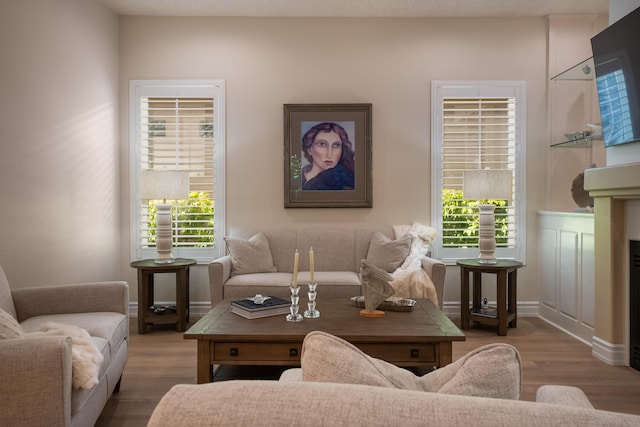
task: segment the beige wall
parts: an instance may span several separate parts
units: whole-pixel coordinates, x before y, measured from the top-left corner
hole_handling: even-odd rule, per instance
[[[118,61],[118,18],[98,0],[30,0],[26,1],[1,1],[0,6],[0,173],[0,261],[13,287],[18,287],[120,278],[119,251],[119,216],[120,212],[117,103]]]
[[[547,57],[547,26],[545,18],[507,19],[308,19],[262,18],[180,18],[120,17],[120,99],[122,183],[122,220],[126,226],[129,217],[128,81],[132,79],[181,79],[220,78],[226,80],[227,226],[255,224],[336,222],[397,224],[418,221],[430,224],[430,131],[430,83],[436,79],[512,79],[527,81],[527,140],[528,266],[520,272],[519,300],[537,301],[536,266],[536,211],[543,208],[547,150],[549,145],[546,119]],[[283,209],[283,107],[284,103],[373,103],[373,209]],[[205,267],[196,267],[192,273],[192,301],[205,301],[209,299]],[[459,301],[458,268],[452,266],[448,273],[446,301]],[[129,264],[129,230],[125,225],[121,238],[123,267]],[[128,281],[135,283],[135,271],[125,269]]]

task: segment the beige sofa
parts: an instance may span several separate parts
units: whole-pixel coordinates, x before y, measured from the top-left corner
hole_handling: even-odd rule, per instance
[[[298,282],[304,284],[310,280],[309,251],[313,247],[315,263],[315,280],[318,284],[318,299],[327,298],[349,298],[361,294],[361,280],[359,275],[361,260],[366,258],[373,231],[378,231],[392,240],[396,238],[393,226],[371,226],[358,228],[327,224],[301,227],[245,228],[233,228],[228,235],[233,238],[249,239],[262,231],[267,239],[273,261],[274,271],[245,274],[233,274],[231,256],[227,255],[212,261],[208,266],[212,306],[226,298],[244,298],[257,294],[290,298],[289,288],[292,278],[295,250],[300,251]],[[445,264],[426,256],[422,260],[422,267],[433,282],[438,298],[438,304],[441,309],[444,293]]]
[[[300,368],[285,371],[279,381],[229,381],[200,385],[175,385],[161,400],[151,416],[148,427],[203,426],[227,425],[240,426],[295,425],[308,426],[396,426],[562,426],[640,426],[640,417],[636,416],[595,410],[579,388],[562,386],[544,386],[539,388],[535,402],[521,401],[521,360],[518,351],[508,344],[490,344],[472,351],[451,364],[422,376],[368,356],[354,346],[339,338],[316,330],[307,335],[303,344]]]
[[[14,289],[10,289],[4,272],[0,266],[0,305],[5,320],[13,321],[13,331],[17,331],[23,336],[0,340],[0,426],[90,426],[94,425],[111,394],[119,388],[121,377],[127,360],[129,327],[128,310],[128,286],[126,282],[111,282]],[[89,389],[73,387],[72,342],[69,337],[57,335],[38,336],[34,333],[48,322],[75,326],[85,329],[104,358],[98,372],[98,384]],[[4,335],[8,328],[4,323]]]

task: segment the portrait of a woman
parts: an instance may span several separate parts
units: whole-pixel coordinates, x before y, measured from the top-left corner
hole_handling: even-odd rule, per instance
[[[302,153],[308,163],[302,167],[302,184],[301,189],[305,191],[310,190],[354,190],[354,182],[355,155],[352,144],[346,131],[340,124],[329,122],[313,125],[304,135],[302,139]]]

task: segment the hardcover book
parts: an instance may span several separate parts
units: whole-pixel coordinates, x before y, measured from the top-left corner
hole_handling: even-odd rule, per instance
[[[290,304],[282,307],[282,305],[274,307],[267,309],[254,311],[244,310],[243,308],[236,306],[231,305],[231,312],[246,318],[249,319],[253,319],[286,314],[290,313]]]
[[[232,307],[236,307],[248,312],[254,312],[267,310],[271,310],[277,308],[287,308],[291,305],[291,301],[285,300],[281,298],[277,297],[270,297],[261,304],[258,304],[249,299],[245,299],[233,301],[231,304]]]

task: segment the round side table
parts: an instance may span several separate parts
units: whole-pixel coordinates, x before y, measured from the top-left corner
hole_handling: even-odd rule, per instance
[[[498,327],[498,335],[503,336],[507,335],[507,327],[517,327],[517,269],[523,266],[522,262],[511,260],[497,260],[497,264],[484,264],[475,259],[465,259],[456,261],[461,270],[461,329],[468,329],[470,320]],[[497,274],[497,305],[494,309],[482,307],[482,274]],[[469,287],[471,282],[473,286],[473,295],[472,306],[469,308]],[[472,282],[468,279],[472,273]]]
[[[132,268],[137,268],[138,284],[138,334],[145,334],[147,326],[156,323],[176,323],[176,330],[179,332],[184,332],[189,319],[189,267],[197,262],[195,259],[176,258],[173,263],[165,264],[156,264],[153,259],[148,259],[135,261],[130,264]],[[155,313],[148,308],[154,305],[154,273],[176,273],[176,313],[167,312],[160,314]]]

